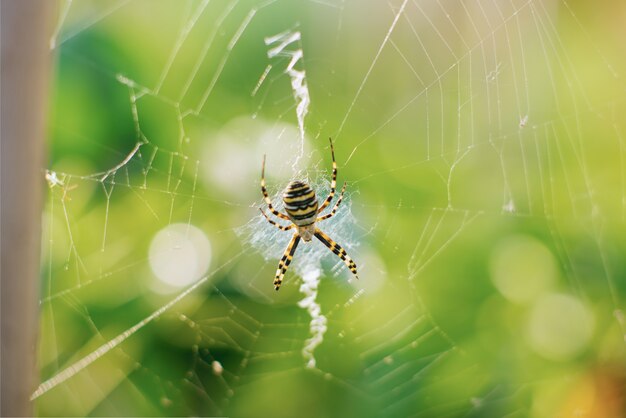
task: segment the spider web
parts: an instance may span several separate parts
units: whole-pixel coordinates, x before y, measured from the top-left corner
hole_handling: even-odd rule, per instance
[[[39,360],[42,383],[33,394],[40,415],[264,415],[455,416],[554,416],[565,411],[596,411],[598,403],[608,405],[604,417],[623,410],[605,394],[623,387],[625,345],[623,236],[626,213],[626,168],[624,164],[624,61],[615,32],[623,6],[609,4],[594,11],[570,1],[479,1],[405,0],[385,2],[332,1],[194,1],[154,3],[140,0],[97,2],[63,2],[51,44],[58,56],[51,120],[51,162],[44,176],[49,186],[44,222]],[[267,154],[266,179],[279,210],[281,189],[293,178],[308,180],[322,199],[329,192],[330,158],[327,136],[334,137],[340,184],[347,180],[347,191],[339,212],[319,227],[344,247],[359,266],[359,282],[321,243],[300,244],[280,292],[273,291],[272,276],[292,233],[279,231],[262,219],[259,180],[262,155]],[[597,400],[584,404],[570,400],[582,387]]]

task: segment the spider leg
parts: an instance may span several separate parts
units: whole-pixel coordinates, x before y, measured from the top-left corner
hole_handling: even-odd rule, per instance
[[[342,189],[340,193],[338,201],[336,203],[333,208],[331,212],[323,216],[316,218],[316,222],[324,221],[322,220],[328,219],[335,215],[336,212],[342,201],[343,197],[346,187],[346,182],[344,182]]]
[[[301,238],[298,233],[294,233],[294,234],[289,244],[286,249],[284,254],[280,261],[277,269],[275,278],[273,283],[276,291],[278,291],[282,283],[283,278],[291,262],[296,249],[299,242]]]
[[[318,209],[318,213],[321,213],[325,208],[329,206],[334,196],[336,187],[337,169],[337,165],[335,159],[333,143],[331,138],[329,138],[332,158],[332,176],[330,193],[326,199]]]
[[[280,218],[286,220],[291,220],[287,215],[281,213],[274,208],[271,202],[271,200],[267,192],[265,180],[264,176],[265,160],[265,156],[264,156],[262,165],[261,182],[261,189],[266,203],[271,213]]]
[[[265,218],[268,222],[276,227],[282,231],[286,231],[292,229],[294,225],[295,224],[291,224],[287,226],[283,226],[274,221],[267,216],[261,208],[259,208],[259,209]]]
[[[318,228],[316,228],[314,235],[335,254],[340,257],[358,280],[357,269],[355,262],[350,258],[346,252],[340,245],[335,242],[327,235]]]

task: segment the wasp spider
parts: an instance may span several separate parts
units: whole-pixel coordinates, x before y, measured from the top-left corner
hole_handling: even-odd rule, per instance
[[[331,211],[323,216],[317,216],[329,206],[334,196],[336,188],[337,167],[331,138],[330,144],[332,159],[332,176],[331,187],[329,195],[319,207],[315,192],[308,184],[300,181],[291,181],[283,193],[284,206],[287,214],[283,214],[274,208],[268,195],[264,176],[265,156],[263,160],[261,178],[261,189],[269,211],[277,217],[292,222],[286,226],[281,225],[269,218],[262,209],[259,209],[268,222],[282,231],[294,229],[296,230],[279,263],[274,280],[275,290],[279,290],[284,276],[291,262],[297,247],[301,239],[309,243],[314,236],[318,239],[343,261],[358,280],[356,264],[348,255],[345,250],[317,227],[315,223],[331,218],[336,212],[342,200],[346,187],[345,181],[340,193],[339,198]]]

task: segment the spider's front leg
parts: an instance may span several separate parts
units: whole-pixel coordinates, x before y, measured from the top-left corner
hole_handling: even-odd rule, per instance
[[[316,228],[314,234],[316,238],[317,238],[335,254],[340,257],[358,280],[357,269],[356,264],[341,246],[335,242],[327,235],[318,228]]]
[[[283,278],[292,260],[298,244],[301,238],[298,233],[294,233],[294,234],[289,244],[286,249],[284,254],[279,263],[278,267],[273,284],[274,284],[276,290],[278,291],[282,283]]]

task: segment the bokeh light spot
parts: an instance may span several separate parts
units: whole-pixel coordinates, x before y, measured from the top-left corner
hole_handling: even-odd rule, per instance
[[[528,323],[528,342],[535,352],[548,359],[561,361],[571,359],[582,351],[589,343],[593,333],[594,321],[591,311],[577,298],[569,295],[553,293],[541,297],[532,308]]]
[[[176,288],[187,286],[202,277],[209,267],[211,258],[211,247],[209,239],[200,229],[188,224],[178,223],[169,225],[158,232],[152,240],[149,251],[149,259],[151,268],[157,279],[163,284]]]
[[[490,266],[491,279],[500,293],[510,301],[517,303],[526,303],[535,299],[542,293],[550,289],[556,281],[558,274],[557,264],[552,253],[539,241],[532,237],[524,235],[516,235],[507,238],[499,243],[491,255]]]

